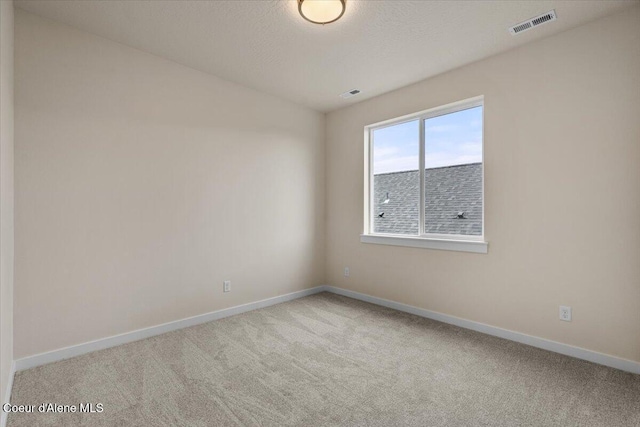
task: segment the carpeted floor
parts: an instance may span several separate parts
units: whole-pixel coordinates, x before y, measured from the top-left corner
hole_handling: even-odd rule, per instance
[[[640,426],[640,380],[639,376],[328,293],[316,295],[17,373],[11,403],[40,405],[43,401],[62,404],[103,403],[105,412],[91,414],[9,414],[9,427],[28,426],[331,426]]]

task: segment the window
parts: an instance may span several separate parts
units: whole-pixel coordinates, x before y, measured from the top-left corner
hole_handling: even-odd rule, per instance
[[[483,224],[483,97],[478,97],[366,127],[366,159],[368,177],[366,186],[365,231],[362,237],[363,242],[457,250],[487,253],[487,245],[484,241]]]

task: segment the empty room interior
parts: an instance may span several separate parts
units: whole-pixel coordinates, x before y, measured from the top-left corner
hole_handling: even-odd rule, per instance
[[[417,1],[367,0],[0,0],[0,427],[59,426],[565,426],[640,427],[640,0]]]

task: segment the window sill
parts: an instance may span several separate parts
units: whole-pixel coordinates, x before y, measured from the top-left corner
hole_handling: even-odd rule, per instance
[[[381,235],[372,235],[362,234],[360,241],[366,243],[410,247],[443,250],[479,253],[488,253],[488,242],[473,240],[467,240],[445,239],[421,237]]]

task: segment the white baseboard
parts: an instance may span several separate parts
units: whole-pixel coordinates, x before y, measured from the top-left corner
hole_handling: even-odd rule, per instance
[[[99,350],[104,349],[158,335],[168,332],[216,320],[326,291],[446,323],[569,356],[633,373],[640,374],[640,362],[633,361],[533,336],[417,307],[332,286],[324,285],[255,302],[216,311],[135,331],[64,348],[16,360],[13,365],[13,372],[27,369]],[[13,380],[12,373],[9,389]]]
[[[6,402],[1,403],[10,403],[11,394],[13,385],[14,378],[16,370],[16,365],[15,361],[12,361],[11,368],[9,375],[5,396]],[[6,427],[8,415],[9,414],[5,412],[0,409],[0,427]]]
[[[640,375],[640,362],[625,359],[566,344],[537,337],[457,317],[373,296],[332,286],[324,286],[326,291],[382,306],[405,312],[472,330],[554,352],[629,372]]]
[[[325,285],[303,290],[262,300],[187,318],[158,325],[84,343],[63,348],[15,360],[15,370],[20,371],[96,351],[139,340],[188,327],[204,323],[262,308],[289,301],[325,291]]]

